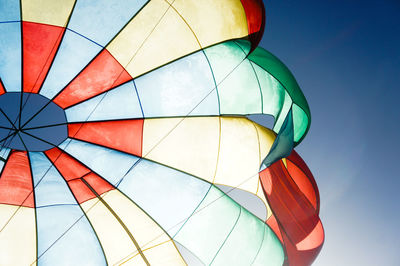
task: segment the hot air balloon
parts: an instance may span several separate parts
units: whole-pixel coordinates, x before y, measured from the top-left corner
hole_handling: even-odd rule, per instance
[[[314,178],[302,159],[293,149],[306,136],[310,123],[310,112],[306,100],[293,76],[280,60],[266,50],[257,47],[264,31],[265,11],[261,0],[112,0],[0,0],[0,265],[297,265],[308,265],[314,260],[323,244],[324,235],[319,216],[319,194]],[[270,127],[259,121],[274,118]]]

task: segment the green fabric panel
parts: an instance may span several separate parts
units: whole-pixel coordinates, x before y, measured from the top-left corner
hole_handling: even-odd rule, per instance
[[[284,97],[284,102],[279,114],[277,118],[276,119],[273,130],[276,132],[279,132],[286,118],[288,113],[291,108],[292,104],[292,100],[287,92],[285,90]]]
[[[217,85],[224,79],[245,59],[246,55],[240,47],[240,46],[233,41],[229,41],[204,49],[204,51],[209,61]]]
[[[238,45],[239,45],[246,55],[246,57],[249,53],[251,48],[251,43],[247,40],[239,40],[241,39],[233,41]]]
[[[206,197],[197,209],[198,213],[194,214],[185,224],[174,238],[177,241],[183,245],[197,256],[204,263],[209,265],[231,231],[239,215],[241,207],[222,192],[214,186],[210,190]]]
[[[249,61],[245,60],[234,70],[232,74],[227,77],[222,83],[218,85],[218,89],[220,101],[220,109],[221,114],[243,114],[262,113],[261,102],[261,94],[256,75]]]
[[[249,61],[245,59],[249,48],[248,44],[245,42],[240,42],[231,41],[219,44],[206,49],[204,49],[210,63],[217,85],[220,104],[220,110],[221,114],[232,114],[232,115],[257,113],[261,113],[261,94],[256,74]]]
[[[280,130],[268,154],[262,163],[261,170],[262,170],[268,167],[279,159],[289,156],[293,149],[294,144],[294,140],[293,123],[292,109],[290,109]]]
[[[265,227],[264,238],[260,248],[257,256],[251,265],[255,266],[259,266],[272,265],[270,266],[279,265],[283,265],[285,256],[284,251],[279,241],[276,236],[271,229]]]
[[[297,82],[293,76],[288,68],[276,57],[269,52],[262,48],[260,46],[250,54],[248,58],[255,63],[264,69],[282,83],[295,103],[297,104],[309,115],[310,113],[308,104]]]
[[[276,118],[279,114],[284,102],[285,94],[285,90],[281,84],[272,76],[256,64],[252,63],[253,68],[254,68],[258,78],[259,83],[261,88],[263,101],[263,113],[272,115]]]
[[[299,141],[306,131],[309,123],[308,118],[306,114],[298,105],[294,104],[293,105],[292,110],[293,110],[293,114],[294,134],[294,141],[297,142]]]
[[[249,59],[269,73],[279,81],[287,91],[294,103],[295,103],[302,109],[303,109],[308,118],[308,124],[304,133],[298,140],[299,141],[303,138],[309,127],[311,121],[311,117],[309,107],[307,102],[302,92],[301,91],[297,82],[287,67],[276,57],[269,52],[262,48],[258,47],[248,56]]]
[[[240,217],[235,227],[217,255],[212,264],[213,265],[250,265],[251,263],[256,257],[264,239],[264,234],[269,234],[271,230],[262,220],[258,219],[242,207],[242,209]],[[278,251],[276,255],[278,256],[284,253],[283,252],[281,244],[276,236],[272,234],[272,238],[267,239],[269,246],[276,246],[278,247],[273,249]],[[264,265],[283,265],[281,264],[272,264],[268,261],[264,261]],[[267,252],[264,249],[263,252]]]

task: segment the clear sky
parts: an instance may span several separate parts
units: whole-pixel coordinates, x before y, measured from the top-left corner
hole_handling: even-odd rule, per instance
[[[320,190],[321,202],[321,216],[326,232],[325,244],[314,265],[400,265],[400,191],[400,176],[398,168],[399,150],[400,111],[397,102],[400,96],[400,0],[355,1],[351,0],[316,0],[310,1],[264,0],[266,8],[266,29],[263,40],[260,45],[275,54],[292,70],[310,105],[312,118],[311,129],[297,150],[307,163],[315,176]]]

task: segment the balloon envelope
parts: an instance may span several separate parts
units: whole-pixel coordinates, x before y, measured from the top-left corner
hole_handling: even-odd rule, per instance
[[[323,229],[319,217],[319,193],[311,172],[293,148],[305,137],[310,123],[310,111],[306,100],[292,74],[280,60],[266,50],[257,47],[264,31],[265,11],[261,0],[174,0],[79,1],[27,0],[0,0],[0,7],[0,207],[0,265],[202,265],[306,265],[311,263],[323,245]],[[273,117],[273,125],[267,126],[262,122]]]

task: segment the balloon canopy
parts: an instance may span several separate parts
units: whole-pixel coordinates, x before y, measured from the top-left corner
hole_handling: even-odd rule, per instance
[[[0,0],[0,265],[310,265],[319,253],[325,238],[319,216],[319,194],[314,178],[302,159],[293,149],[306,136],[311,120],[308,104],[295,79],[283,63],[268,51],[257,47],[264,31],[265,13],[262,0],[76,0]]]

